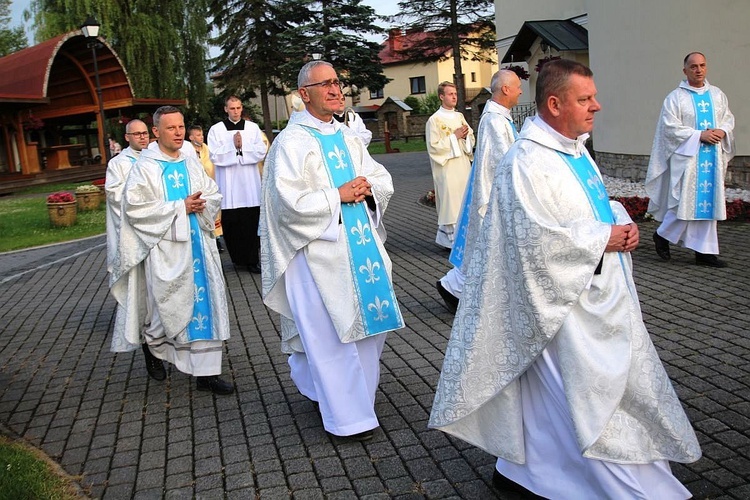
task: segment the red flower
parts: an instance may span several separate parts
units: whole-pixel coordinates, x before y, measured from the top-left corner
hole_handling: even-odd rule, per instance
[[[47,203],[66,203],[75,202],[76,200],[74,195],[68,192],[57,192],[52,194],[47,197]]]

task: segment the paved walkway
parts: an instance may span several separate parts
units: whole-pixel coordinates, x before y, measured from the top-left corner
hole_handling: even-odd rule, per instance
[[[387,214],[388,248],[394,264],[394,281],[408,328],[388,336],[376,406],[382,427],[370,443],[333,443],[326,435],[314,407],[293,387],[285,357],[279,352],[278,319],[261,305],[258,276],[236,271],[224,255],[233,336],[226,346],[224,373],[232,376],[239,390],[235,395],[220,397],[197,391],[191,378],[172,369],[165,383],[147,378],[142,353],[114,355],[108,351],[115,303],[108,295],[103,238],[0,256],[0,423],[45,451],[80,481],[93,497],[109,499],[144,498],[287,498],[304,499],[327,498],[515,498],[510,494],[496,494],[490,483],[494,459],[473,447],[425,427],[453,316],[443,308],[433,284],[447,269],[447,253],[435,246],[436,213],[415,203],[432,185],[425,153],[406,153],[379,157],[394,175],[396,191]],[[653,222],[641,225],[644,244],[633,256],[645,320],[703,445],[704,458],[693,465],[673,465],[674,472],[698,498],[750,499],[750,224],[727,223],[719,225],[723,254],[733,267],[721,270],[694,267],[691,253],[675,248],[671,263],[658,261],[650,243]]]

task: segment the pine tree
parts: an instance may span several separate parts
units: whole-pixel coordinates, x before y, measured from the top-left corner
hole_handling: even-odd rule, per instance
[[[10,27],[11,20],[10,11],[11,0],[0,0],[0,57],[4,56],[24,48],[27,46],[27,39],[23,27],[18,26],[13,28]]]
[[[406,0],[398,3],[401,13],[391,20],[402,22],[407,31],[430,32],[433,36],[425,38],[422,42],[413,44],[405,48],[402,52],[408,58],[418,60],[437,47],[451,47],[451,55],[441,59],[452,57],[454,64],[454,82],[457,86],[458,98],[457,110],[465,111],[465,87],[461,60],[468,59],[489,62],[495,61],[495,33],[492,9],[493,4],[492,0]]]
[[[33,18],[37,41],[41,41],[78,28],[89,15],[94,15],[101,24],[101,34],[120,56],[127,71],[135,93],[138,97],[173,98],[188,98],[188,109],[198,114],[205,114],[208,105],[206,49],[209,29],[207,19],[207,0],[196,0],[189,2],[166,0],[158,2],[135,0],[124,2],[113,0],[32,0],[30,10],[26,13]]]

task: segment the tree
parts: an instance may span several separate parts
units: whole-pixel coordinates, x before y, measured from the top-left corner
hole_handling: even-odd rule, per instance
[[[331,63],[337,71],[340,79],[355,94],[365,87],[376,89],[383,88],[389,80],[383,73],[382,65],[379,58],[380,45],[365,38],[369,34],[380,34],[384,30],[374,24],[377,17],[373,8],[362,4],[360,0],[302,0],[296,2],[300,8],[309,11],[310,19],[284,34],[289,50],[287,62],[281,67],[283,81],[292,88],[296,88],[296,78],[299,70],[315,51],[320,51],[324,60]]]
[[[257,88],[260,93],[264,130],[269,139],[273,138],[272,125],[268,95],[285,94],[281,80],[280,66],[287,60],[288,42],[283,33],[293,29],[296,23],[304,22],[309,16],[304,9],[299,9],[299,2],[287,0],[211,0],[210,12],[213,17],[213,24],[220,33],[211,41],[220,47],[221,52],[214,62],[214,68],[218,73],[216,79],[224,90],[222,94],[235,94],[242,98],[244,94]]]
[[[429,32],[430,36],[404,47],[400,52],[407,57],[414,60],[425,59],[425,54],[433,53],[436,47],[451,48],[450,55],[443,55],[438,58],[444,60],[452,56],[454,65],[454,82],[457,86],[458,98],[457,110],[465,111],[465,89],[462,68],[462,59],[490,62],[496,61],[492,56],[495,52],[495,33],[492,9],[493,4],[492,0],[406,0],[398,3],[401,13],[391,19],[404,23],[407,32]]]
[[[10,26],[11,21],[10,12],[10,0],[0,0],[0,57],[10,54],[26,47],[27,41],[23,27],[20,26],[12,28]]]
[[[159,2],[136,0],[125,2],[114,0],[31,0],[31,5],[26,15],[33,18],[37,41],[41,41],[77,29],[88,16],[93,14],[101,24],[101,34],[120,56],[134,87],[135,94],[141,97],[188,98],[188,108],[202,115],[207,110],[206,59],[206,44],[209,28],[206,18],[208,0],[195,0],[188,3],[174,0],[163,0]]]

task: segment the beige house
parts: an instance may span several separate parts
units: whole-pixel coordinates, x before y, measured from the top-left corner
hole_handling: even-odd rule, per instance
[[[453,81],[453,70],[452,49],[436,47],[434,52],[421,61],[416,61],[407,58],[398,52],[406,44],[413,40],[430,37],[430,33],[406,33],[398,29],[391,29],[387,40],[383,42],[379,56],[383,65],[385,76],[392,80],[382,89],[363,89],[359,97],[358,106],[381,106],[387,97],[402,100],[410,96],[421,98],[431,92],[436,92],[439,84],[444,81]],[[488,86],[492,75],[498,68],[497,62],[487,63],[463,59],[462,64],[466,89],[466,100],[469,101],[480,92],[482,88]],[[436,60],[442,56],[449,56],[445,61]]]
[[[554,49],[554,36],[560,32],[545,33],[530,43],[524,57],[530,67],[530,88],[525,89],[524,100],[533,100],[534,67],[541,53],[587,61],[594,72],[602,110],[598,115],[594,135],[594,147],[599,165],[605,172],[624,177],[642,179],[645,175],[656,123],[664,97],[683,79],[682,60],[690,51],[701,51],[707,56],[709,70],[708,79],[726,93],[736,120],[735,135],[737,150],[727,181],[750,187],[750,100],[745,98],[745,87],[750,75],[750,67],[741,61],[747,46],[747,20],[750,16],[750,3],[731,0],[715,0],[707,10],[705,3],[697,0],[634,0],[627,2],[615,0],[527,0],[521,3],[508,0],[495,0],[498,57],[503,62],[527,21],[557,21],[560,27],[574,22],[588,32],[588,55]],[[518,63],[519,52],[514,52],[513,63]]]

